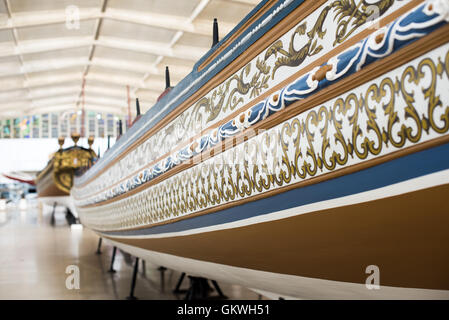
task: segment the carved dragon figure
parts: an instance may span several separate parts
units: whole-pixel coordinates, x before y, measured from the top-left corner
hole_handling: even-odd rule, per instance
[[[277,58],[272,74],[273,79],[276,72],[280,67],[285,66],[296,67],[302,64],[308,56],[312,56],[320,52],[324,48],[320,45],[317,45],[318,39],[322,39],[328,30],[323,30],[325,21],[330,11],[335,10],[334,21],[336,18],[338,23],[334,42],[334,46],[344,41],[356,30],[368,21],[374,20],[378,17],[382,16],[393,4],[395,0],[380,0],[374,3],[370,3],[365,0],[359,1],[357,5],[355,0],[336,0],[324,8],[321,12],[312,29],[306,35],[307,24],[305,22],[298,26],[295,31],[291,36],[288,52],[285,50],[282,40],[275,41],[268,49],[265,55],[265,62],[273,55]],[[296,35],[300,36],[307,35],[308,39],[306,44],[297,51],[294,47],[294,40]],[[277,57],[278,53],[283,56]]]
[[[347,39],[353,32],[368,21],[372,21],[383,15],[394,3],[395,0],[380,0],[374,3],[370,3],[366,0],[362,0],[357,5],[354,0],[339,0],[332,3],[332,7],[335,8],[336,15],[334,19],[337,19],[338,23],[334,44],[341,43]],[[347,21],[343,19],[348,18]]]
[[[285,66],[295,67],[300,65],[303,63],[307,56],[311,56],[320,52],[323,48],[321,45],[317,46],[317,39],[315,39],[316,34],[321,40],[327,32],[323,29],[323,25],[328,13],[332,9],[331,5],[324,8],[312,29],[307,34],[309,40],[303,47],[298,50],[294,49],[294,39],[296,35],[301,36],[306,34],[307,23],[305,22],[298,26],[291,36],[288,52],[283,48],[282,40],[279,40],[269,47],[265,55],[265,61],[267,61],[273,54],[276,58],[278,53],[282,54],[282,57],[277,58],[272,74],[273,79],[275,74],[280,67]]]

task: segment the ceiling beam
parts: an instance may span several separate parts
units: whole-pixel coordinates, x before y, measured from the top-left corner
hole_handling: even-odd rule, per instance
[[[116,37],[101,37],[101,39],[93,40],[92,37],[68,37],[66,38],[54,38],[22,41],[18,44],[10,43],[6,43],[0,44],[0,58],[5,57],[18,56],[26,54],[40,53],[44,52],[61,50],[91,46],[99,46],[155,55],[182,59],[195,62],[205,54],[209,48],[199,47],[195,46],[179,45],[173,48],[165,43],[146,41],[133,40]]]
[[[120,38],[116,37],[103,37],[95,43],[96,45],[132,51],[157,55],[167,57],[178,58],[195,62],[203,56],[209,49],[209,48],[185,45],[178,45],[174,47],[170,44],[154,42]]]
[[[142,12],[138,11],[112,8],[108,8],[104,11],[98,8],[79,8],[79,16],[80,22],[89,20],[102,19],[106,19],[146,26],[185,32],[207,36],[211,34],[210,22],[203,19],[198,19],[194,21],[191,19],[173,15],[169,15],[151,12]],[[43,11],[38,14],[32,13],[18,13],[13,16],[8,18],[5,24],[0,25],[0,30],[11,30],[15,28],[22,28],[66,23],[66,14],[65,10],[55,10],[51,11]],[[225,34],[232,30],[234,24],[220,20],[220,33]]]
[[[0,78],[0,92],[14,91],[16,90],[37,87],[42,87],[56,85],[68,82],[82,81],[83,77],[83,72],[79,72],[55,73],[54,75],[50,74],[42,75],[36,75],[28,79],[22,79]],[[86,86],[88,86],[89,82],[98,82],[99,84],[114,85],[118,87],[125,88],[126,83],[135,88],[150,89],[162,92],[165,87],[165,80],[161,77],[148,79],[144,84],[138,79],[140,78],[126,76],[119,73],[114,74],[101,72],[96,72],[94,73],[89,73],[85,78],[88,83]]]
[[[38,53],[61,50],[83,47],[91,46],[93,41],[91,36],[86,36],[84,37],[69,37],[51,38],[35,40],[24,40],[17,44],[5,42],[0,45],[0,58],[5,57],[18,56],[22,54],[31,54]]]
[[[75,83],[78,87],[78,83],[80,80],[80,78],[74,78],[76,79],[69,77],[63,78],[58,81],[58,79],[54,79],[54,77],[53,76],[50,80],[49,78],[47,83],[33,83],[33,85],[28,84],[27,88],[25,87],[23,83],[14,85],[4,86],[9,82],[3,82],[0,78],[0,94],[2,93],[13,92],[20,90],[34,89],[47,88],[55,86],[66,85],[70,84],[75,85]]]
[[[117,21],[133,23],[141,25],[185,32],[206,36],[210,36],[211,32],[210,21],[204,20],[205,19],[193,21],[194,19],[179,17],[181,16],[159,14],[151,12],[140,12],[136,11],[110,8],[102,15],[106,19],[117,20]],[[223,21],[220,25],[222,34],[226,34],[234,28],[234,24]],[[206,6],[201,6],[200,13],[204,8]],[[193,13],[196,13],[194,9]]]
[[[0,92],[0,101],[11,101],[15,102],[20,101],[28,101],[30,104],[32,100],[46,99],[47,98],[75,94],[79,92],[79,85],[63,85],[53,85],[34,88],[30,88],[30,92],[25,88],[8,91]],[[100,86],[87,84],[85,90],[86,92],[86,96],[100,96],[121,99],[126,99],[126,87],[118,88],[112,88],[109,86]],[[145,100],[152,101],[157,99],[160,94],[160,90],[142,89],[139,92],[139,99],[143,101]],[[136,97],[131,95],[133,100]]]
[[[85,100],[81,98],[84,92],[85,82],[86,75],[88,74],[90,67],[90,63],[92,60],[95,50],[96,47],[95,42],[98,41],[99,36],[103,20],[103,18],[99,17],[96,21],[95,31],[93,37],[93,42],[90,48],[88,59],[87,63],[86,63],[83,75],[83,79],[80,87],[80,91],[76,103],[77,108],[80,103],[83,103],[82,108],[85,108],[84,104]],[[100,8],[102,14],[105,12],[108,0],[102,0],[101,6]]]
[[[198,18],[212,0],[198,0],[189,17],[184,17],[145,11],[122,9],[111,7],[109,0],[101,0],[96,7],[79,7],[80,23],[85,25],[95,23],[89,35],[73,37],[79,33],[65,33],[67,37],[57,37],[58,32],[49,32],[54,25],[56,31],[65,26],[67,14],[65,10],[43,10],[38,5],[30,12],[11,12],[11,0],[0,0],[4,2],[7,15],[1,16],[0,31],[11,31],[12,36],[8,41],[0,42],[0,67],[2,71],[0,78],[0,112],[36,113],[44,110],[53,111],[79,108],[83,96],[86,109],[97,108],[126,114],[127,108],[127,86],[131,87],[131,100],[138,94],[143,112],[153,105],[165,87],[164,74],[165,69],[164,58],[172,58],[178,60],[169,66],[173,86],[191,72],[191,66],[211,48],[206,43],[200,46],[195,42],[180,44],[179,40],[187,33],[199,36],[212,36],[212,20]],[[161,42],[139,40],[133,37],[120,37],[105,30],[105,19],[113,27],[131,28],[137,33],[149,34],[148,39],[151,39],[150,27],[176,31],[171,39],[165,39]],[[115,54],[109,58],[97,56],[98,46],[117,50],[110,50],[119,53],[116,58]],[[247,4],[248,9],[260,0],[229,0],[238,8],[243,9],[246,5],[235,5],[235,3]],[[228,33],[236,24],[220,20],[220,34]],[[63,50],[80,48],[83,53],[79,56]],[[132,52],[140,53],[144,60],[134,59]],[[83,81],[85,81],[84,95],[82,95]],[[39,26],[51,26],[48,28],[36,28]],[[22,30],[25,38],[20,38]],[[37,32],[37,38],[32,37]],[[122,55],[119,50],[125,51]]]
[[[0,101],[10,101],[14,103],[25,102],[30,103],[35,102],[38,104],[45,104],[49,103],[49,99],[65,97],[69,96],[72,97],[79,94],[79,85],[68,86],[56,87],[50,86],[39,89],[31,89],[29,93],[27,89],[21,89],[11,92],[0,92]],[[85,91],[86,97],[95,97],[113,99],[126,103],[126,90],[124,89],[120,91],[103,87],[93,86],[86,86]],[[158,91],[144,90],[139,92],[142,94],[138,97],[142,100],[156,100],[161,93]],[[134,99],[136,97],[132,96],[130,97]],[[8,104],[4,102],[2,105]]]
[[[120,72],[135,72],[138,79],[142,76],[138,77],[138,73],[142,74],[144,70],[148,70],[148,73],[154,76],[161,77],[161,82],[164,75],[164,71],[162,67],[157,68],[153,65],[138,63],[116,59],[96,58],[92,61],[90,61],[86,58],[71,57],[71,58],[46,59],[44,60],[32,60],[27,62],[17,70],[17,69],[10,68],[10,70],[0,74],[0,82],[2,78],[24,75],[27,74],[70,69],[74,67],[82,67],[87,65],[103,67],[109,69],[113,73],[120,74]],[[170,75],[173,81],[178,82],[188,74],[192,69],[180,66],[175,67],[177,68],[172,68]]]
[[[66,23],[66,10],[47,10],[43,11],[39,11],[39,15],[34,12],[14,13],[13,17],[9,17],[4,24],[0,25],[0,30],[10,30],[16,28],[23,28],[56,24]],[[79,20],[82,21],[96,19],[100,16],[100,12],[99,8],[79,8]]]
[[[191,14],[187,20],[188,23],[192,23],[203,10],[209,4],[210,0],[201,0],[198,4],[194,9]],[[170,48],[174,46],[178,40],[182,37],[184,31],[180,30],[173,37],[169,44]],[[140,87],[145,87],[145,83],[146,85],[148,81],[147,79],[151,76],[151,72],[147,72],[143,77]],[[162,60],[164,56],[163,54],[160,54],[154,63],[154,67],[157,67]],[[208,50],[208,48],[204,48],[204,50],[200,56],[194,61],[196,61],[202,57]],[[139,88],[138,87],[134,87],[132,91],[136,96],[136,93]],[[210,35],[210,28],[208,34]]]
[[[4,0],[5,7],[6,9],[7,15],[11,20],[12,16],[11,11],[11,6],[9,0]],[[14,44],[17,48],[18,45],[18,39],[19,39],[16,28],[13,28],[12,31],[13,36]],[[21,53],[19,53],[18,56],[18,58],[20,62],[21,67],[23,68],[24,64],[23,57]],[[28,82],[28,79],[26,74],[24,74],[23,77],[25,81],[24,84]],[[25,90],[27,86],[25,84]]]

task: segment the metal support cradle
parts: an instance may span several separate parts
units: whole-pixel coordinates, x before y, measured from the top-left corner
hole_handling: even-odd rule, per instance
[[[51,225],[54,226],[55,224],[55,215],[57,203],[55,202],[54,201],[53,208],[51,216]]]
[[[181,275],[175,288],[173,291],[173,293],[177,294],[184,293],[187,291],[185,290],[181,290],[180,288],[184,279],[186,275],[187,274],[183,272]]]
[[[96,254],[101,254],[101,247],[102,243],[102,239],[100,236],[97,248]]]
[[[115,245],[113,248],[113,251],[111,259],[110,267],[108,271],[110,273],[114,273],[116,272],[113,267],[113,266],[115,259],[117,248]]]
[[[130,300],[137,300],[138,298],[134,296],[134,292],[138,270],[139,262],[139,258],[136,257],[134,267],[133,274],[130,291],[130,295],[125,299]]]
[[[227,296],[224,295],[220,288],[218,284],[215,280],[211,280],[213,285],[215,289],[219,296],[211,296],[210,293],[215,290],[209,285],[208,279],[199,277],[188,276],[190,280],[190,286],[186,293],[185,300],[200,300],[223,299],[227,299]]]

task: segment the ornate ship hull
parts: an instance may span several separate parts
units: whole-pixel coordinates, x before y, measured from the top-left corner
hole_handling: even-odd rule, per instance
[[[46,197],[52,197],[69,196],[69,190],[68,190],[57,185],[55,181],[54,174],[53,162],[51,160],[50,162],[43,171],[41,171],[37,177],[36,181],[36,185],[38,194],[38,196],[43,198]]]
[[[77,170],[81,170],[90,167],[97,157],[93,150],[76,146],[79,139],[79,135],[73,135],[72,137],[76,145],[63,150],[64,138],[59,138],[60,149],[52,157],[45,168],[37,175],[35,182],[38,195],[40,201],[48,205],[53,205],[56,203],[66,206],[72,213],[76,213],[72,197],[70,197],[70,190],[72,187],[74,178]],[[93,138],[89,138],[89,147],[93,142]]]
[[[116,246],[137,256],[194,275],[240,284],[265,293],[297,298],[392,298],[449,298],[449,209],[447,204],[449,185],[449,1],[378,1],[370,6],[380,17],[369,23],[368,3],[356,0],[353,6],[340,1],[264,1],[216,48],[199,61],[191,74],[144,115],[96,165],[76,180],[71,193],[83,223]],[[380,289],[372,288],[371,270],[377,270]]]
[[[36,180],[36,187],[40,203],[44,204],[48,206],[53,206],[56,204],[64,206],[70,210],[71,212],[76,214],[76,212],[72,197],[70,195],[69,191],[59,187],[58,186],[55,181],[54,175],[53,164],[54,163],[50,162],[43,171],[41,171]]]

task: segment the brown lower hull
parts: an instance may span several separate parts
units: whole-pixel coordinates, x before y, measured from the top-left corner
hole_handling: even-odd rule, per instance
[[[447,231],[449,220],[447,201],[449,193],[449,185],[444,185],[383,199],[304,214],[284,219],[230,229],[185,236],[144,239],[122,239],[111,237],[110,239],[141,248],[193,259],[263,271],[307,277],[364,284],[368,276],[365,272],[366,266],[373,265],[380,267],[380,285],[398,287],[449,290],[449,235]]]

